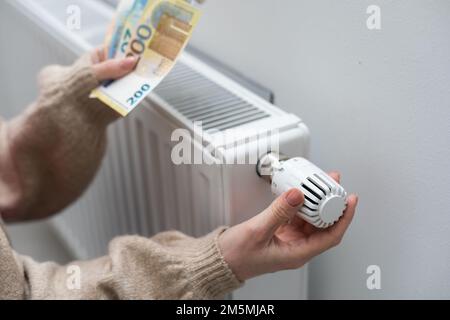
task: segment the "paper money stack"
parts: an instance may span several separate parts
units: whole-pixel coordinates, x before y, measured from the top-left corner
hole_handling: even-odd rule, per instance
[[[107,82],[92,92],[91,97],[99,99],[123,116],[129,114],[167,75],[172,69],[177,59],[186,46],[199,19],[201,13],[194,5],[194,0],[121,0],[118,6],[116,16],[109,29],[106,39],[107,54],[109,58],[123,58],[127,56],[136,56],[140,58],[133,72],[121,79]],[[204,1],[196,0],[200,3]]]

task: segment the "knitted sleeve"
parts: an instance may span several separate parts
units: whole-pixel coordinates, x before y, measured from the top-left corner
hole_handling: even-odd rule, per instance
[[[226,228],[221,228],[202,238],[195,239],[174,231],[159,234],[151,239],[134,236],[121,237],[112,241],[109,247],[109,254],[96,260],[84,262],[74,262],[64,267],[53,263],[36,263],[32,259],[24,257],[16,257],[26,280],[25,298],[30,299],[145,299],[211,299],[222,298],[226,295],[242,285],[228,266],[222,256],[218,244],[218,237]]]
[[[77,199],[91,182],[101,162],[105,150],[107,125],[119,117],[111,109],[101,104],[98,100],[90,99],[88,94],[99,84],[93,73],[90,56],[86,55],[70,67],[52,66],[46,68],[39,74],[40,97],[23,114],[9,122],[0,123],[0,195],[0,214],[7,221],[20,221],[47,217],[60,211]]]

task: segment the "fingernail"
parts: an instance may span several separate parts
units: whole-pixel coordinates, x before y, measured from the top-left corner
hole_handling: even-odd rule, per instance
[[[297,189],[292,189],[287,193],[285,197],[290,206],[295,207],[296,207],[302,204],[303,202],[303,194]]]

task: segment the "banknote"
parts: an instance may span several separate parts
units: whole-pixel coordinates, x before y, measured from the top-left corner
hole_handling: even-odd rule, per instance
[[[107,37],[106,41],[111,49],[109,53],[109,58],[123,58],[125,55],[132,36],[138,25],[140,19],[147,5],[152,3],[151,2],[155,0],[135,0],[131,7],[127,0],[121,0],[126,2],[120,6],[119,6],[117,15],[119,16],[116,23],[113,24],[117,27],[111,30]],[[204,0],[184,0],[184,1],[193,5],[201,4]],[[117,38],[113,39],[113,34],[115,34]],[[121,19],[120,17],[124,17],[126,19]]]
[[[136,68],[132,73],[119,80],[107,82],[92,92],[91,97],[99,99],[122,115],[125,116],[135,108],[164,78],[171,70],[175,64],[177,59],[187,44],[200,17],[200,11],[185,0],[148,0],[142,12],[131,37],[127,41],[125,52],[126,56],[135,56],[139,58]],[[114,46],[114,39],[119,39],[115,52],[115,56],[124,54],[119,52],[120,37],[113,36],[110,47]],[[133,5],[128,8],[127,18],[131,18]],[[122,35],[127,24],[124,22],[122,28],[116,27]]]
[[[123,26],[120,29],[121,33],[119,36],[119,40],[116,44],[115,52],[115,56],[110,58],[121,58],[125,57],[127,48],[128,48],[129,44],[132,39],[133,33],[136,29],[143,13],[145,9],[148,4],[155,0],[135,0],[133,5],[131,9],[128,14],[127,18],[124,22]]]
[[[121,0],[117,8],[116,14],[109,28],[106,38],[105,42],[107,42],[108,58],[114,58],[117,50],[119,46],[124,27],[130,13],[134,5],[135,0]]]

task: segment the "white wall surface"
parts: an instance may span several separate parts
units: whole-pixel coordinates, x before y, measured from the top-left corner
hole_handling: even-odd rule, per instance
[[[275,91],[279,106],[302,117],[312,131],[312,159],[326,170],[339,169],[343,174],[343,184],[349,190],[357,192],[361,199],[356,218],[341,246],[317,258],[310,266],[310,298],[450,298],[450,0],[423,1],[419,0],[339,0],[208,0],[202,20],[193,40],[194,45]],[[369,291],[366,287],[366,267],[373,264],[380,265],[382,273],[382,289]],[[373,3],[381,7],[382,30],[371,31],[366,28],[366,8]]]

